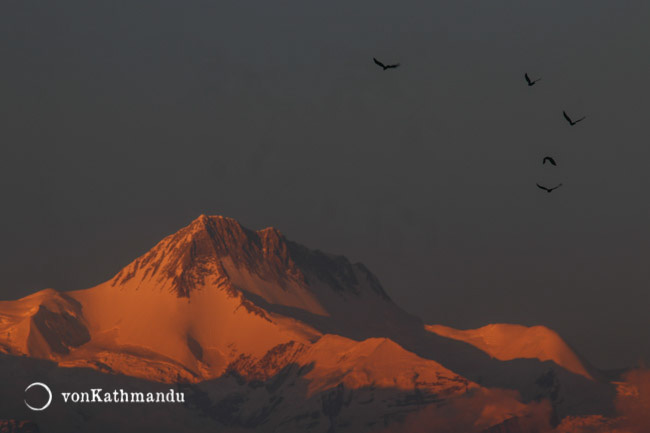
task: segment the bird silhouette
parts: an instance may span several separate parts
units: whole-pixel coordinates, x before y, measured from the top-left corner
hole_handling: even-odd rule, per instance
[[[572,120],[565,111],[563,111],[563,115],[564,117],[569,123],[572,126],[576,125],[579,122],[585,119],[587,117],[585,116],[575,121]]]
[[[525,75],[525,79],[528,85],[528,86],[532,86],[536,83],[542,79],[540,78],[539,78],[535,80],[531,80],[528,74],[526,72]]]
[[[374,63],[383,68],[383,70],[391,69],[392,68],[396,68],[400,66],[400,64],[394,64],[386,65],[379,61],[375,58],[373,56],[373,59]]]
[[[543,158],[543,164],[544,164],[548,161],[551,165],[555,166],[557,165],[555,160],[551,157],[549,156],[547,156]]]
[[[539,184],[536,184],[538,188],[539,188],[549,193],[550,193],[554,190],[562,186],[562,183],[561,183],[556,186],[551,188],[546,187]]]

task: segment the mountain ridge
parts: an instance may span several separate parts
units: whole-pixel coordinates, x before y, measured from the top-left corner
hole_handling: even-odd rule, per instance
[[[427,325],[395,304],[373,274],[363,265],[291,242],[277,229],[248,230],[232,218],[201,215],[187,226],[166,237],[105,282],[88,289],[65,292],[47,289],[15,301],[0,301],[0,353],[50,360],[67,369],[88,368],[110,375],[123,375],[168,384],[228,384],[227,390],[245,395],[263,384],[271,393],[278,385],[295,410],[299,396],[309,399],[336,393],[341,386],[352,394],[350,404],[365,405],[380,388],[384,401],[367,404],[384,414],[393,406],[413,408],[496,388],[512,389],[519,397],[507,397],[508,405],[520,407],[542,398],[548,399],[558,417],[608,410],[614,386],[600,379],[555,332],[510,325],[488,325],[487,329],[496,329],[499,339],[477,330],[474,334],[438,325]],[[256,412],[259,408],[242,400],[240,410]],[[289,379],[302,384],[299,390],[279,384]],[[511,344],[517,338],[526,344]]]

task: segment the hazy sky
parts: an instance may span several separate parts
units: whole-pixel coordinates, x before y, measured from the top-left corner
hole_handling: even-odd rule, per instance
[[[377,1],[85,1],[7,0],[0,3],[0,181],[2,196],[0,259],[1,299],[16,298],[49,286],[61,290],[85,288],[104,281],[137,256],[202,213],[232,216],[251,228],[276,227],[293,240],[366,263],[400,305],[431,323],[473,328],[493,321],[549,325],[597,366],[609,368],[650,361],[650,139],[650,4],[647,0]],[[372,64],[372,56],[403,66],[385,73]],[[588,119],[572,128],[562,119],[562,110]],[[535,182],[565,185],[550,195],[536,188]],[[522,78],[525,71],[543,80],[529,89]],[[544,155],[554,155],[559,167],[541,166]]]

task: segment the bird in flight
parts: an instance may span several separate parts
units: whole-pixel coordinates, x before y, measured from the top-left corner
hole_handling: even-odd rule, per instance
[[[532,86],[536,83],[542,79],[540,78],[539,78],[535,80],[531,80],[528,74],[526,72],[525,75],[525,79],[528,85],[528,86]]]
[[[399,64],[395,64],[385,65],[381,62],[377,60],[377,59],[373,57],[373,59],[374,63],[383,68],[383,70],[385,70],[393,68],[396,68],[401,65]]]
[[[551,165],[555,166],[557,165],[555,160],[551,157],[549,156],[547,156],[543,158],[543,164],[544,164],[548,161]]]
[[[579,122],[585,119],[586,117],[587,116],[583,116],[583,117],[579,119],[574,121],[570,118],[566,112],[567,111],[563,111],[563,115],[564,117],[569,123],[572,126],[576,125]]]
[[[562,186],[562,183],[561,183],[556,186],[551,188],[546,187],[539,184],[536,184],[538,188],[539,188],[549,193],[550,193],[554,190]]]

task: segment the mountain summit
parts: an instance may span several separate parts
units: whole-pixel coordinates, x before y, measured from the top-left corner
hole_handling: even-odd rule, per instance
[[[245,228],[232,218],[202,215],[187,226],[165,238],[149,251],[129,264],[108,281],[90,289],[62,293],[49,289],[18,301],[0,303],[1,324],[7,331],[5,338],[0,338],[0,347],[6,352],[56,360],[62,365],[73,366],[85,365],[105,371],[122,373],[165,382],[201,380],[220,376],[232,361],[242,354],[262,356],[274,346],[291,342],[311,343],[327,332],[357,337],[380,336],[415,320],[392,302],[376,278],[362,264],[352,264],[344,256],[335,256],[312,250],[290,241],[274,228],[253,231]]]
[[[189,298],[192,291],[210,284],[221,284],[225,278],[234,286],[239,287],[263,298],[270,303],[298,308],[316,314],[327,315],[325,309],[320,305],[312,286],[324,283],[333,291],[345,296],[360,296],[363,292],[374,293],[386,301],[390,300],[376,278],[361,264],[351,264],[344,256],[333,256],[310,250],[300,245],[289,241],[275,228],[252,231],[241,226],[236,220],[220,216],[210,216],[201,215],[188,226],[162,240],[158,245],[123,269],[110,282],[112,286],[138,289],[147,286],[169,291],[180,297]]]
[[[506,403],[477,414],[476,425],[488,427],[527,410],[528,403],[544,399],[550,401],[555,418],[605,411],[611,404],[613,388],[554,332],[542,327],[529,328],[513,325],[492,325],[476,330],[461,331],[438,325],[427,325],[395,304],[372,273],[364,265],[294,243],[274,228],[251,231],[230,218],[202,215],[187,226],[167,237],[105,282],[89,289],[66,292],[46,289],[16,301],[0,301],[0,352],[13,359],[17,356],[49,360],[72,371],[91,369],[103,373],[189,387],[199,400],[195,408],[221,426],[254,427],[267,423],[276,427],[267,431],[286,431],[286,425],[297,431],[318,426],[314,431],[334,431],[336,426],[348,426],[350,431],[362,431],[382,420],[403,419],[406,413],[457,399],[491,395],[491,388],[509,389],[516,393],[499,397]],[[296,416],[308,406],[310,414]]]

